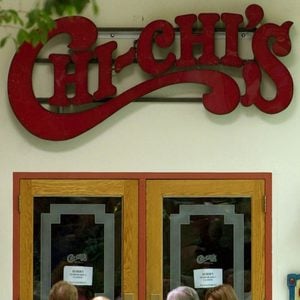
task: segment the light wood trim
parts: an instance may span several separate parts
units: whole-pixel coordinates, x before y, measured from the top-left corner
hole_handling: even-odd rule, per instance
[[[33,299],[33,208],[32,195],[31,182],[27,180],[22,180],[20,186],[19,210],[22,212],[20,220],[20,299]]]
[[[151,294],[150,299],[153,300],[161,300],[162,299],[162,295],[160,294]]]
[[[252,205],[251,209],[252,221],[252,284],[253,300],[259,300],[264,299],[265,295],[265,223],[264,200],[264,180],[147,180],[147,187],[147,269],[147,299],[151,299],[150,294],[158,294],[162,295],[163,287],[162,252],[163,254],[162,243],[162,197],[167,196],[250,196]]]
[[[152,299],[152,295],[162,295],[163,287],[162,289],[163,276],[162,263],[163,253],[162,244],[163,246],[162,235],[162,229],[163,225],[162,220],[162,203],[161,199],[163,187],[161,186],[160,181],[153,181],[149,180],[147,183],[147,196],[146,209],[147,213],[146,220],[146,230],[147,236],[146,241],[146,272],[147,276],[146,289],[146,299]]]
[[[122,195],[124,191],[125,180],[85,180],[32,180],[32,191],[33,195],[40,196],[71,196],[76,195],[82,196],[86,196],[109,195],[107,196],[116,195]]]
[[[138,180],[49,180],[45,179],[41,180],[37,179],[32,180],[29,179],[20,181],[20,279],[20,293],[23,299],[33,299],[33,293],[32,289],[33,285],[33,196],[123,196],[123,223],[122,227],[123,233],[123,244],[122,249],[123,257],[122,284],[124,293],[138,295]]]
[[[135,300],[134,295],[135,294],[129,293],[126,294],[126,292],[123,297],[124,299],[125,300]]]
[[[266,262],[266,253],[265,234],[266,230],[265,209],[265,191],[264,182],[258,180],[253,183],[253,188],[251,212],[252,219],[251,220],[251,256],[252,260],[251,267],[251,280],[252,286],[251,291],[253,300],[265,299],[266,275],[265,260]]]
[[[124,254],[123,256],[122,271],[122,286],[124,294],[134,295],[137,300],[138,290],[138,181],[126,181],[125,186],[123,207],[123,230],[122,234],[123,240],[123,248],[122,250]]]

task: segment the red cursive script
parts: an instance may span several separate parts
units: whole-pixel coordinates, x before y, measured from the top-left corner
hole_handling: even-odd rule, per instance
[[[288,70],[276,56],[286,56],[292,48],[288,32],[293,22],[287,21],[281,25],[271,24],[260,24],[264,14],[262,8],[257,5],[249,5],[246,10],[246,29],[253,29],[252,49],[253,57],[250,61],[241,59],[238,52],[238,30],[245,20],[241,14],[225,13],[220,15],[215,13],[205,13],[176,16],[175,21],[178,26],[180,38],[180,57],[170,52],[162,59],[156,59],[153,50],[153,46],[166,49],[174,43],[176,29],[166,20],[158,20],[150,23],[142,30],[136,46],[131,48],[125,53],[113,60],[113,54],[119,45],[113,41],[94,47],[98,34],[96,26],[89,20],[83,17],[67,17],[56,20],[56,28],[49,33],[49,39],[61,33],[68,33],[72,39],[68,46],[73,54],[52,54],[48,57],[54,68],[54,94],[48,100],[50,105],[57,106],[82,105],[108,98],[112,99],[96,107],[80,112],[65,114],[55,113],[42,107],[35,97],[32,86],[32,75],[34,63],[43,45],[33,46],[27,43],[23,44],[14,56],[10,67],[8,79],[8,94],[13,111],[21,123],[33,134],[41,138],[51,140],[66,140],[79,135],[95,126],[129,103],[157,89],[170,85],[181,83],[195,83],[207,85],[211,91],[202,97],[204,107],[213,114],[226,114],[232,112],[240,103],[245,106],[254,105],[264,112],[271,114],[280,112],[287,108],[291,101],[293,93],[293,80]],[[112,70],[119,72],[136,61],[143,71],[154,77],[141,83],[114,97],[118,89],[112,82]],[[198,65],[207,66],[221,65],[241,69],[245,84],[245,92],[242,96],[236,81],[223,72],[214,69],[198,70]],[[224,56],[218,57],[215,53],[215,34],[216,24],[221,21],[224,25],[226,39]],[[98,89],[91,94],[88,90],[88,65],[92,58],[98,61]],[[262,72],[266,72],[274,83],[277,91],[274,99],[268,100],[261,95]],[[71,84],[76,87],[75,95],[70,99],[66,94],[66,87]],[[194,46],[201,46],[202,52],[198,58],[193,55]],[[68,72],[67,67],[71,62],[75,67],[73,73]],[[201,23],[202,30],[194,30],[197,22]]]

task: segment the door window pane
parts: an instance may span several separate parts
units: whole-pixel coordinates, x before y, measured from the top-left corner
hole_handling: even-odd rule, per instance
[[[113,299],[121,295],[121,235],[122,197],[34,197],[34,299],[48,299],[49,290],[54,283],[62,279],[70,281],[76,285],[82,300],[89,299],[95,295],[105,295]]]
[[[169,290],[181,285],[187,285],[196,288],[201,299],[203,299],[206,289],[219,283],[228,283],[234,286],[239,298],[246,300],[251,291],[251,199],[246,197],[231,198],[225,197],[166,197],[163,202],[163,256],[164,298]]]

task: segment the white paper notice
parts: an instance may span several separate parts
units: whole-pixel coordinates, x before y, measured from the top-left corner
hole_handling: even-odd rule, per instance
[[[64,272],[63,279],[68,282],[75,285],[83,285],[90,286],[92,285],[93,273],[93,267],[75,266],[65,266],[64,268]]]
[[[210,288],[219,285],[223,283],[223,274],[222,269],[197,269],[195,270],[194,271],[194,287],[197,288]]]

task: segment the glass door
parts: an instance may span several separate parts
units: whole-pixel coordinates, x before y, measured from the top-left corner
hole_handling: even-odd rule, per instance
[[[137,299],[138,285],[138,242],[137,233],[138,227],[137,204],[138,180],[22,180],[20,188],[20,293],[23,299],[38,299],[47,300],[50,288],[56,282],[60,280],[66,280],[73,283],[78,288],[80,300],[87,300],[98,295],[104,295],[112,299]]]
[[[147,299],[154,300],[160,300],[165,298],[168,291],[180,285],[187,285],[196,289],[201,299],[204,299],[205,291],[212,286],[223,283],[229,283],[234,287],[240,300],[252,299],[257,300],[265,299],[265,235],[264,180],[147,180]]]
[[[14,205],[15,220],[14,255],[14,279],[15,299],[34,300],[47,300],[50,288],[56,282],[63,279],[74,283],[80,292],[80,300],[88,300],[97,295],[104,295],[114,300],[164,300],[168,291],[180,285],[186,285],[196,288],[201,300],[207,288],[220,283],[228,283],[233,285],[240,300],[251,300],[271,299],[271,285],[266,280],[266,270],[271,273],[270,259],[266,257],[266,246],[270,247],[269,239],[270,231],[270,208],[266,217],[266,180],[263,175],[257,179],[206,179],[204,175],[184,174],[185,180],[181,174],[140,174],[123,174],[125,179],[106,179],[106,174],[100,174],[102,179],[93,178],[57,179],[33,179],[19,178]],[[267,248],[270,255],[272,248]]]

